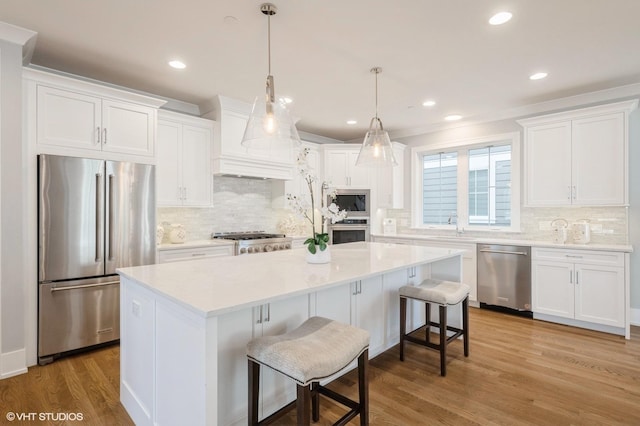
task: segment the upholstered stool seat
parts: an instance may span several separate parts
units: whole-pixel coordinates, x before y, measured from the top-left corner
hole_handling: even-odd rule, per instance
[[[344,424],[359,414],[361,424],[368,424],[368,380],[367,376],[369,333],[364,330],[321,317],[312,317],[297,328],[287,333],[276,336],[267,336],[254,339],[247,344],[247,351],[249,374],[249,424],[268,423],[283,415],[291,408],[297,407],[297,424],[310,424],[310,413],[316,422],[319,418],[319,393],[327,396],[352,409],[336,424]],[[297,385],[297,400],[258,423],[259,365],[268,367],[292,379]],[[359,382],[359,402],[353,401],[319,385],[319,380],[332,376],[357,359],[358,360]]]
[[[463,283],[431,279],[425,279],[420,285],[414,286],[409,285],[399,288],[400,302],[400,359],[404,362],[404,346],[405,340],[440,351],[441,376],[446,376],[446,346],[459,337],[463,335],[464,354],[466,358],[469,354],[468,323],[468,298],[470,287]],[[410,335],[417,330],[406,332],[406,309],[407,299],[417,300],[425,303],[426,311],[426,317],[425,321],[426,329],[424,340]],[[447,307],[458,304],[462,302],[462,328],[458,328],[447,325]],[[440,339],[439,345],[430,341],[430,330],[431,326],[439,327]],[[431,312],[430,308],[432,303],[439,305],[439,323],[431,321]],[[453,335],[447,337],[446,331],[452,331]]]

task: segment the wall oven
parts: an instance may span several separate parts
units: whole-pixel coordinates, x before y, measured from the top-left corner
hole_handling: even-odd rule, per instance
[[[350,219],[348,218],[338,223],[333,224],[328,227],[329,232],[330,244],[338,244],[362,241],[368,241],[370,240],[368,219],[365,218],[361,219]]]
[[[367,220],[370,216],[370,190],[362,189],[338,189],[335,193],[335,198],[332,198],[329,194],[327,197],[327,205],[330,205],[332,202],[338,205],[341,210],[348,210],[348,219],[366,218]]]

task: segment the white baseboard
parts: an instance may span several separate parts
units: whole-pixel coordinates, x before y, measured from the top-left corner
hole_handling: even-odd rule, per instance
[[[21,374],[27,373],[26,360],[26,355],[25,348],[11,352],[0,354],[0,380]]]
[[[631,325],[638,326],[640,326],[640,309],[632,308],[631,307],[630,314],[630,321]]]

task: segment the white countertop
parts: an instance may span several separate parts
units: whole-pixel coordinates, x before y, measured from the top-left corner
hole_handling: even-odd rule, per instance
[[[213,316],[239,309],[314,291],[326,287],[347,283],[393,271],[449,258],[462,254],[463,250],[404,245],[359,242],[331,246],[332,261],[327,264],[308,264],[305,260],[306,248],[249,255],[203,259],[118,269],[119,274],[171,299],[198,314],[204,316]]]
[[[185,249],[205,247],[218,246],[232,246],[236,242],[228,240],[209,239],[207,240],[197,240],[187,241],[183,243],[173,243],[161,244],[157,246],[157,249],[161,251],[166,250]]]
[[[535,247],[556,248],[588,250],[601,250],[625,252],[633,252],[633,247],[630,245],[604,244],[575,244],[571,243],[563,244],[558,244],[546,241],[513,239],[493,238],[458,236],[431,235],[417,234],[370,234],[375,237],[421,240],[428,241],[466,244],[493,244],[518,245]]]

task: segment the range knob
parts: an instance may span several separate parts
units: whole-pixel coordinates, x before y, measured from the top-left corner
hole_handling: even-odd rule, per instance
[[[247,253],[247,249],[244,247],[242,248],[240,248],[240,254],[242,254]]]
[[[248,253],[252,253],[254,252],[254,248],[252,247],[248,247],[247,250]]]
[[[292,246],[288,243],[287,242],[284,246],[285,249],[290,249],[291,247]]]
[[[264,246],[264,251],[266,252],[270,252],[274,250],[274,247],[271,245],[268,244]]]

